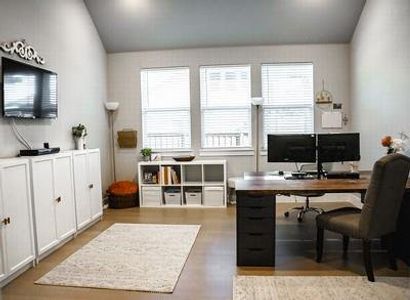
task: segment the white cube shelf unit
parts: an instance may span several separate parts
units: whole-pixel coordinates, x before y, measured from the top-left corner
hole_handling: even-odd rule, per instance
[[[141,207],[226,207],[227,202],[226,169],[226,160],[196,160],[189,162],[178,162],[169,160],[169,161],[138,162],[139,192]]]

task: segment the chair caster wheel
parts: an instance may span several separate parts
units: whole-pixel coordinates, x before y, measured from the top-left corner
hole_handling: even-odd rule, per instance
[[[285,212],[284,215],[286,218],[289,217],[289,212]]]

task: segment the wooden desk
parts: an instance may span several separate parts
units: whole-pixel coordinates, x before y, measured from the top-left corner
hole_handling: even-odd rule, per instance
[[[321,179],[286,180],[282,177],[278,177],[273,180],[267,180],[260,177],[255,177],[255,179],[244,179],[236,182],[237,205],[237,266],[275,266],[275,242],[276,220],[276,195],[280,194],[307,193],[360,193],[364,197],[370,181],[370,172],[362,174],[360,179]],[[398,226],[399,235],[396,239],[396,252],[398,257],[404,259],[409,265],[410,259],[410,178],[406,187],[406,193],[399,219]]]

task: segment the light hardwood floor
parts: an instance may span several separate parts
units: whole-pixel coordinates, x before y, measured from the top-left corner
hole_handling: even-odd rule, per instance
[[[277,209],[277,262],[275,268],[237,268],[235,258],[235,206],[224,209],[144,209],[135,208],[119,210],[105,210],[103,221],[98,223],[87,230],[45,259],[35,268],[29,270],[1,290],[3,299],[64,299],[87,300],[96,299],[100,300],[109,299],[232,299],[232,277],[236,274],[245,275],[363,275],[364,273],[360,251],[360,242],[353,241],[350,248],[348,260],[342,260],[341,255],[342,246],[339,236],[332,234],[326,234],[326,238],[323,263],[317,264],[314,259],[315,254],[314,247],[315,231],[313,214],[309,216],[302,224],[298,224],[294,214],[288,219],[283,218],[283,212],[293,205],[279,203]],[[170,224],[202,224],[201,230],[175,289],[174,294],[160,294],[113,290],[36,285],[32,283],[46,273],[93,238],[114,223],[147,223]],[[410,276],[409,268],[400,262],[399,271],[395,272],[388,269],[386,254],[375,244],[376,249],[373,254],[376,278],[380,276]],[[315,205],[328,209],[348,205],[347,203],[315,203]]]

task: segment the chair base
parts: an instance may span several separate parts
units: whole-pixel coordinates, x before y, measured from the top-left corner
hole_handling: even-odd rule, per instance
[[[310,204],[309,197],[307,197],[305,206],[296,207],[290,208],[292,209],[290,210],[285,212],[284,215],[286,218],[289,217],[290,213],[291,210],[296,210],[299,211],[297,215],[297,218],[298,222],[302,222],[303,220],[304,215],[308,212],[316,212],[317,214],[321,214],[325,211],[323,209],[315,207],[310,207]]]

